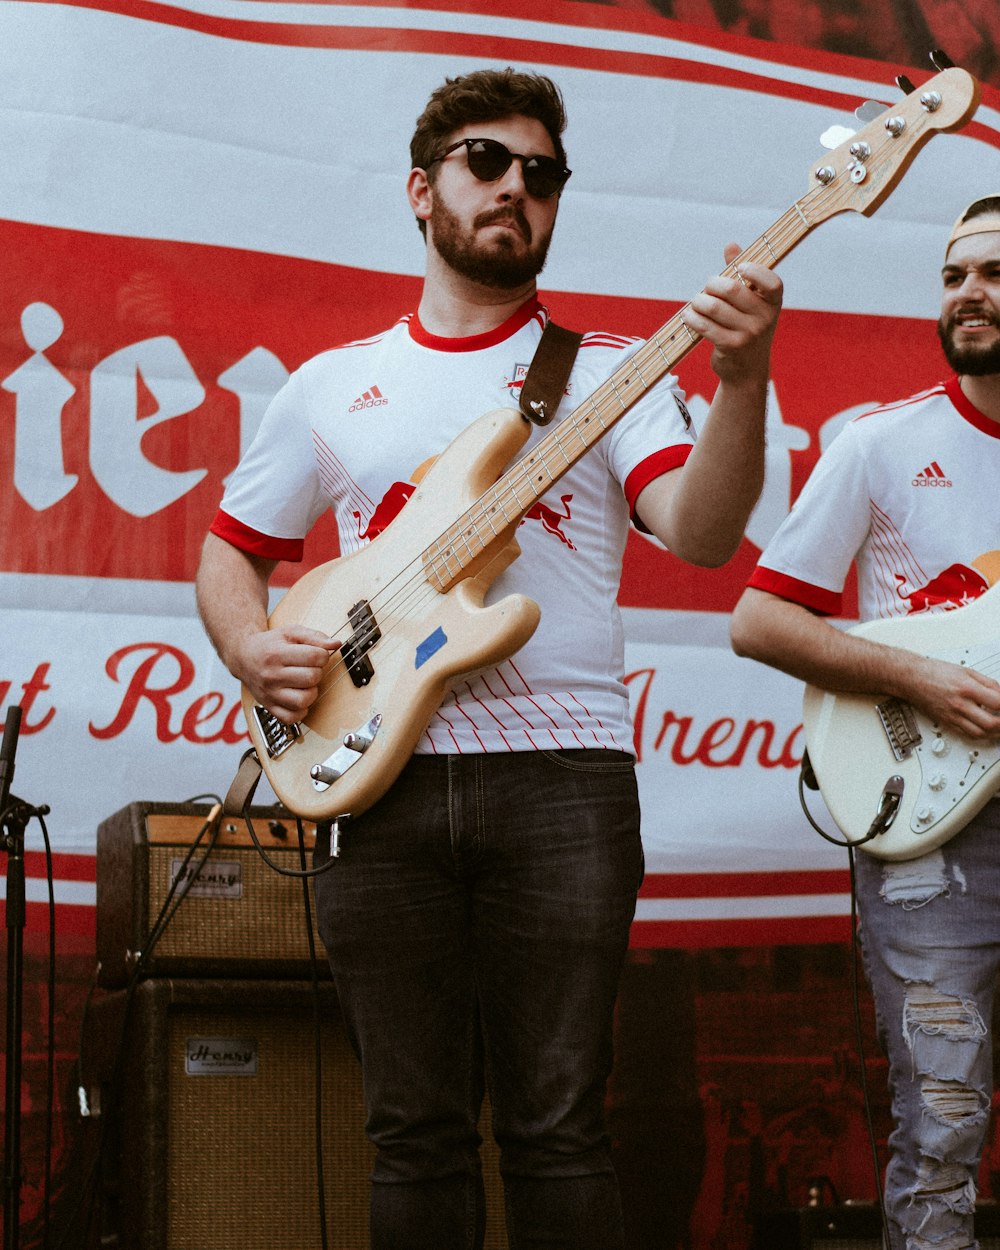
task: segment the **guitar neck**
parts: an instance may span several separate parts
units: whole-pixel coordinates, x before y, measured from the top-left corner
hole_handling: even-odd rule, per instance
[[[691,307],[690,302],[654,333],[583,402],[544,437],[529,454],[520,459],[455,522],[426,553],[426,566],[441,586],[455,582],[497,537],[518,523],[527,511],[652,387],[702,340],[683,321],[683,314]],[[809,195],[798,201],[766,232],[760,236],[723,270],[723,277],[739,278],[738,268],[748,262],[771,268],[814,228],[805,211]]]

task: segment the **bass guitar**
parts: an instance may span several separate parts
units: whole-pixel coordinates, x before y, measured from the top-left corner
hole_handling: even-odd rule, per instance
[[[407,761],[426,726],[457,678],[508,658],[527,641],[541,619],[536,603],[517,594],[485,607],[483,598],[494,580],[520,553],[513,534],[525,513],[647,391],[701,340],[677,314],[655,333],[587,399],[551,429],[526,456],[510,464],[527,439],[530,426],[516,409],[499,409],[475,420],[440,456],[396,518],[368,547],[310,570],[288,592],[269,617],[272,628],[299,622],[343,641],[323,673],[319,696],[302,722],[290,727],[276,720],[244,687],[243,704],[255,752],[278,798],[293,812],[313,821],[363,812],[388,789]],[[809,171],[809,190],[723,271],[731,278],[746,261],[772,267],[821,222],[846,209],[871,215],[901,178],[921,147],[937,132],[957,130],[971,118],[978,104],[978,83],[964,70],[949,66],[916,91],[903,79],[904,98],[832,151]]]
[[[1000,741],[974,741],[946,731],[901,699],[830,693],[807,684],[803,704],[808,759],[827,809],[845,837],[879,859],[908,860],[939,847],[965,826],[1000,789]],[[869,639],[966,666],[1000,679],[1000,586],[998,582],[976,600],[953,610],[867,622],[849,631]]]

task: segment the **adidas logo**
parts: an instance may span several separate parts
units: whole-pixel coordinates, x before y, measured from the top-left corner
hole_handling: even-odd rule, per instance
[[[353,412],[374,407],[386,405],[388,401],[382,394],[377,386],[373,386],[357,398],[350,407],[348,411]]]
[[[936,460],[919,473],[912,481],[913,487],[952,487],[953,483],[946,476]]]

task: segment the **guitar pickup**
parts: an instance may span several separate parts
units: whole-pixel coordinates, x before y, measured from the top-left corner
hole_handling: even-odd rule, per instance
[[[273,759],[281,755],[301,737],[301,728],[297,725],[287,725],[277,719],[272,713],[262,706],[256,704],[252,710],[253,717],[265,745],[268,757]]]
[[[374,675],[374,667],[366,654],[382,635],[370,606],[366,600],[361,600],[349,609],[348,616],[354,632],[341,644],[340,653],[354,685],[359,688],[366,686]]]

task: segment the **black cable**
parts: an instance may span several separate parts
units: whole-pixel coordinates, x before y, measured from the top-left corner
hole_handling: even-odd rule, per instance
[[[254,846],[263,861],[267,866],[280,875],[307,880],[320,875],[330,870],[335,865],[335,860],[332,856],[322,865],[318,868],[306,869],[292,869],[282,866],[271,859],[260,842],[254,828],[250,813],[249,802],[243,809],[241,813]],[[301,822],[299,826],[301,836]]]
[[[850,963],[852,1010],[867,1137],[871,1154],[877,1203],[884,1242],[887,1247],[890,1243],[881,1174],[867,1074],[863,1028],[860,1009],[860,979],[858,975],[859,937],[856,878],[855,847],[873,839],[881,830],[874,821],[865,838],[854,841],[837,839],[822,829],[812,816],[805,799],[804,787],[819,789],[806,754],[799,776],[798,788],[800,804],[808,822],[814,830],[828,842],[847,849],[850,883],[851,959]]]
[[[823,829],[813,817],[808,807],[804,791],[806,786],[812,789],[818,789],[808,778],[804,760],[803,766],[800,770],[798,781],[798,792],[800,805],[809,824],[824,840],[838,847],[850,849],[862,845],[878,836],[883,831],[876,820],[863,838],[852,840],[836,838]]]
[[[848,847],[848,857],[850,877],[851,921],[851,982],[854,1026],[859,1065],[867,1135],[872,1162],[880,1221],[885,1246],[890,1246],[890,1240],[881,1175],[867,1073],[864,1039],[860,1008],[860,979],[858,975],[858,965],[860,938],[858,923],[855,856],[853,847]]]
[[[306,865],[305,833],[301,819],[296,817],[299,853],[299,861],[303,871],[302,882],[305,922],[310,960],[313,1012],[314,1038],[314,1110],[318,1213],[320,1225],[320,1241],[322,1250],[327,1250],[328,1242],[325,1190],[322,1105],[323,1072],[321,1023],[322,1017],[311,904],[309,894],[309,878],[305,875]]]

